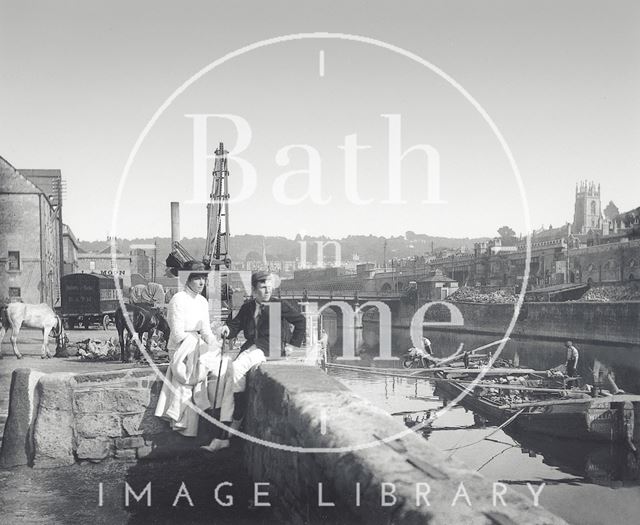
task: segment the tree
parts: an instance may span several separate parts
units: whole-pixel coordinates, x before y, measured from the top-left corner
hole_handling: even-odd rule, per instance
[[[497,230],[498,233],[502,239],[507,239],[516,236],[516,232],[511,228],[510,227],[505,225]]]
[[[610,201],[604,211],[604,215],[606,219],[611,220],[613,219],[620,214],[618,207],[612,202],[614,201]]]
[[[498,229],[498,232],[501,238],[501,242],[502,246],[513,246],[517,245],[516,233],[513,229],[506,225]]]

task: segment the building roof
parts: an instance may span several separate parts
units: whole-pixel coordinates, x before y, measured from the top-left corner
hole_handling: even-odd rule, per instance
[[[533,234],[532,238],[532,242],[538,242],[548,240],[556,240],[564,238],[568,236],[568,231],[569,223],[567,223],[560,227],[556,228],[552,228],[536,231]]]
[[[105,251],[95,252],[89,252],[82,250],[79,247],[78,254],[78,258],[87,259],[108,259],[112,257],[112,256],[110,251],[106,252]],[[130,260],[130,256],[126,254],[122,254],[121,252],[116,252],[116,259],[125,259]]]
[[[637,208],[626,211],[619,214],[613,220],[624,221],[630,216],[633,217],[640,216],[640,207],[637,207]]]
[[[62,180],[61,171],[57,169],[18,169],[19,173],[28,180],[38,187],[54,206],[61,204],[62,194]]]
[[[72,242],[77,249],[78,247],[78,241],[70,227],[66,224],[63,224],[63,236],[65,236],[69,238]]]
[[[443,274],[441,270],[436,270],[433,275],[423,278],[416,280],[419,282],[455,282],[455,279],[450,278]]]
[[[42,193],[42,191],[38,187],[21,175],[21,173],[7,161],[4,158],[0,157],[0,193],[21,193],[25,194]]]

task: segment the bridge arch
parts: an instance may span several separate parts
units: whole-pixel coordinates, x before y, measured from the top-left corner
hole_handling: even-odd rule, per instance
[[[413,316],[410,326],[410,335],[412,343],[415,347],[421,347],[424,328],[430,326],[436,327],[441,326],[460,326],[464,325],[464,321],[462,313],[453,303],[444,301],[435,301],[426,303],[417,310]],[[442,305],[450,312],[450,321],[438,322],[440,321],[431,321],[425,322],[424,317],[429,309],[437,305]]]
[[[318,315],[322,315],[322,312],[328,309],[334,310],[338,309],[342,315],[342,336],[343,348],[342,359],[354,360],[361,358],[355,356],[356,344],[356,338],[361,340],[362,334],[362,318],[364,311],[370,308],[377,308],[379,317],[379,326],[380,356],[373,359],[382,359],[389,360],[393,359],[391,345],[392,315],[391,308],[384,301],[371,300],[359,305],[354,308],[347,301],[330,301],[321,306],[318,310]]]

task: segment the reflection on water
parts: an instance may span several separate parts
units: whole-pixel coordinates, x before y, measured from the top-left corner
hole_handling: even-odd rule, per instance
[[[578,373],[590,382],[596,360],[614,372],[618,386],[628,392],[640,394],[640,345],[631,346],[576,343],[580,353],[578,364]],[[562,342],[532,339],[511,339],[504,347],[503,356],[510,359],[518,358],[519,365],[544,370],[566,363],[566,349]],[[470,350],[501,338],[497,336],[430,330],[424,334],[432,341],[435,354],[442,357],[452,354],[460,344],[464,343],[465,350]],[[399,356],[412,346],[408,330],[393,328],[392,333],[392,352],[394,356]],[[369,354],[377,356],[379,351],[378,346],[378,333],[377,324],[365,322],[363,339]],[[338,356],[341,352],[339,338],[334,346]]]
[[[630,523],[626,517],[630,512],[637,517],[640,512],[640,470],[638,457],[623,445],[596,443],[559,439],[534,434],[524,435],[496,429],[461,407],[455,407],[436,419],[431,427],[420,431],[429,443],[492,479],[500,481],[530,496],[526,483],[546,484],[540,499],[542,505],[571,523],[582,524],[615,523]],[[420,419],[428,412],[442,408],[443,401],[434,396],[434,385],[426,379],[410,379],[380,376],[359,372],[332,369],[330,373],[358,394],[392,414],[401,422],[406,418]],[[489,339],[475,339],[469,346],[478,347]]]
[[[525,452],[542,455],[544,464],[555,467],[566,473],[579,477],[586,482],[614,488],[624,485],[637,485],[640,481],[640,472],[639,457],[623,445],[572,440],[555,439],[549,436],[539,435],[513,434],[506,432]]]

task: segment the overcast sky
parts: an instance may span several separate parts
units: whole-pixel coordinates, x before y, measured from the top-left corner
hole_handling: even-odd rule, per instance
[[[116,205],[119,237],[169,236],[169,202],[181,201],[183,236],[205,236],[204,203],[208,192],[194,187],[194,135],[192,114],[232,114],[245,120],[252,130],[251,142],[238,156],[255,168],[258,183],[247,199],[231,205],[231,232],[293,236],[300,232],[338,237],[350,234],[398,235],[410,230],[439,236],[492,236],[505,223],[522,233],[526,227],[521,196],[508,158],[482,112],[494,122],[509,146],[520,170],[534,228],[572,221],[575,183],[585,178],[602,184],[603,207],[612,199],[622,211],[640,206],[640,110],[637,99],[640,92],[640,5],[636,2],[551,1],[403,2],[121,2],[119,1],[1,2],[0,155],[18,168],[60,168],[68,184],[63,218],[81,240],[106,239]],[[116,202],[116,191],[133,145],[158,108],[188,79],[215,61],[250,44],[280,36],[316,32],[357,35],[403,49],[436,67],[443,75],[401,53],[375,44],[338,38],[306,38],[267,45],[232,58],[207,72],[175,98],[151,128],[133,161],[121,201]],[[414,145],[429,145],[430,159],[439,158],[440,203],[423,203],[435,196],[427,188],[427,153],[411,151],[402,162],[401,204],[389,203],[389,139],[391,116],[399,115],[403,151]],[[355,134],[360,145],[355,193],[368,204],[357,204],[345,184],[345,137]],[[211,153],[220,140],[232,148],[238,137],[229,119],[209,119],[208,148]],[[277,196],[280,188],[290,200],[302,197],[309,189],[309,151],[320,160],[317,190],[325,204],[307,198],[291,206]],[[240,194],[246,181],[240,164],[230,162],[232,196]],[[477,108],[446,78],[453,80],[479,104]]]

